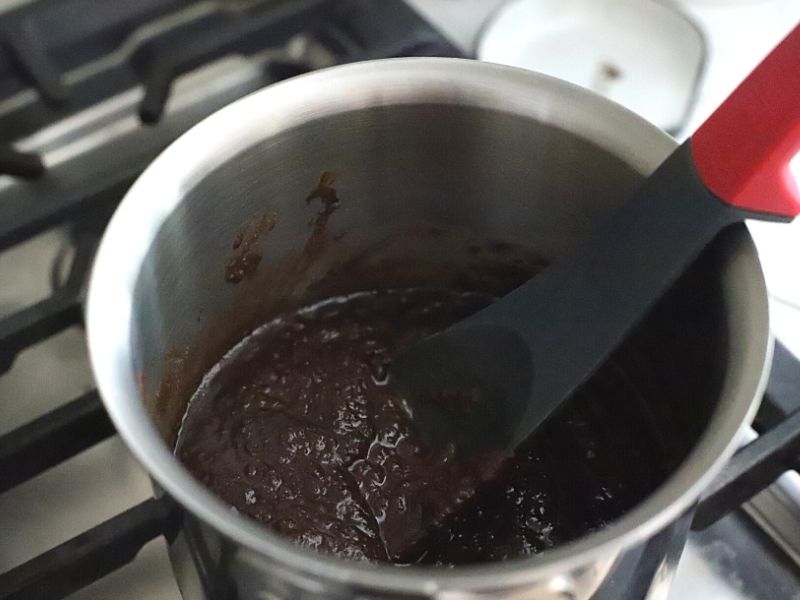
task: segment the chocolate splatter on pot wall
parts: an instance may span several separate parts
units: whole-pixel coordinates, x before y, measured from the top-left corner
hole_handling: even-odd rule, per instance
[[[278,225],[278,215],[271,211],[242,226],[236,234],[231,247],[234,252],[225,264],[225,280],[229,283],[237,284],[246,279],[252,278],[262,260],[262,254],[258,247],[264,235],[272,231]],[[316,184],[305,200],[305,204],[310,204],[315,200],[320,200],[323,206],[308,222],[311,232],[304,246],[304,255],[309,258],[322,250],[326,242],[328,222],[341,203],[334,186],[339,174],[332,171],[324,171]],[[337,241],[341,240],[345,233],[341,232],[334,236]]]
[[[318,183],[305,200],[307,205],[316,200],[320,200],[322,204],[321,210],[309,221],[311,233],[304,247],[304,254],[315,254],[323,249],[327,236],[326,232],[329,220],[333,214],[340,206],[340,200],[334,187],[339,174],[331,171],[325,171],[321,175]]]
[[[185,404],[177,400],[185,391],[191,383],[189,367],[192,363],[189,347],[169,351],[165,358],[163,371],[153,401],[149,402],[144,397],[145,381],[144,374],[140,373],[137,378],[140,391],[147,406],[161,435],[170,442],[174,441],[176,434],[176,426],[185,411]]]
[[[263,236],[273,230],[278,223],[278,215],[271,211],[264,214],[255,220],[242,226],[237,233],[232,244],[233,255],[229,259],[225,266],[225,280],[230,283],[238,283],[247,278],[252,277],[261,261],[262,257],[261,253],[256,249]]]

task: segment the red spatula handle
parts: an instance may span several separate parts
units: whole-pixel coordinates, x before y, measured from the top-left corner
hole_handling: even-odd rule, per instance
[[[693,157],[697,172],[708,189],[725,202],[743,210],[791,218],[800,215],[800,192],[797,181],[790,170],[790,162],[800,151],[800,24],[790,33],[696,132],[691,141]]]

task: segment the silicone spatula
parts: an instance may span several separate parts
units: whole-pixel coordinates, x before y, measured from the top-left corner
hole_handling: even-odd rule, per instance
[[[790,221],[800,213],[800,194],[789,163],[800,151],[800,29],[799,25],[750,75],[686,143],[680,146],[645,182],[638,192],[571,252],[557,258],[547,269],[492,305],[440,333],[412,345],[395,359],[389,369],[393,384],[404,390],[420,433],[430,442],[453,442],[462,448],[498,448],[510,451],[531,434],[607,358],[636,323],[722,229],[748,218]]]

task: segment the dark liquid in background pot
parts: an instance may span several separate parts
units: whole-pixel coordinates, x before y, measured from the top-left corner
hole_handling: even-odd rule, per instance
[[[462,459],[449,448],[421,450],[401,397],[387,382],[386,364],[397,350],[472,313],[489,303],[488,296],[439,290],[404,290],[358,294],[332,300],[277,318],[247,337],[211,370],[191,401],[176,446],[176,454],[195,476],[236,509],[299,544],[350,559],[400,563],[459,564],[526,556],[578,537],[621,515],[661,483],[668,469],[643,406],[623,395],[589,390],[578,394],[508,461],[503,463],[497,476],[471,496],[474,485],[499,463],[491,456]],[[621,426],[609,432],[606,415],[613,412]],[[433,530],[430,523],[448,513]]]

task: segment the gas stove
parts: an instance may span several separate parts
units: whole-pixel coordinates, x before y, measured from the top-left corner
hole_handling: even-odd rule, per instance
[[[210,1],[144,0],[135,3],[82,0],[0,1],[0,534],[0,598],[140,598],[174,600],[181,598],[167,559],[161,505],[152,501],[150,482],[116,437],[91,381],[82,329],[84,285],[93,253],[108,217],[133,179],[162,149],[189,127],[229,102],[273,82],[314,69],[370,58],[414,55],[469,56],[481,25],[498,2],[469,0],[310,0]],[[766,260],[765,267],[774,302],[778,337],[773,374],[751,438],[758,440],[735,457],[725,478],[709,491],[679,565],[670,598],[800,598],[800,476],[790,471],[770,486],[776,475],[794,467],[800,438],[800,312],[783,260]],[[754,17],[753,6],[734,18],[732,7],[708,1],[685,7],[707,32],[711,56],[688,132],[716,105],[792,23]],[[723,31],[739,17],[762,27],[744,59],[732,61],[733,36]],[[763,257],[786,256],[772,229],[753,230]],[[794,244],[799,231],[793,227],[794,236],[781,233],[782,243]],[[761,2],[762,12],[791,16]]]

